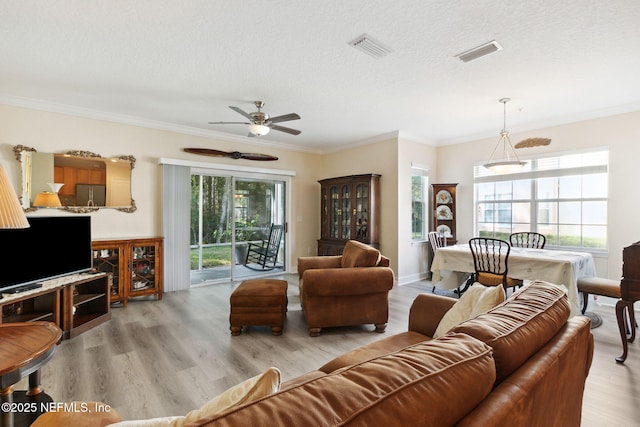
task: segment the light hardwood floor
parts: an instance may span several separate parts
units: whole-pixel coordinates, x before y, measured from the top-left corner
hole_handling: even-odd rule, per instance
[[[282,336],[272,336],[268,327],[251,327],[235,338],[230,335],[228,322],[229,296],[237,284],[220,284],[196,288],[189,291],[167,293],[162,300],[134,300],[125,308],[113,308],[110,321],[73,339],[61,342],[53,359],[42,368],[42,382],[46,391],[57,403],[78,400],[93,400],[107,403],[116,409],[126,420],[184,414],[230,387],[273,366],[280,368],[285,381],[314,369],[344,352],[389,335],[406,330],[409,306],[417,294],[431,291],[431,283],[427,281],[396,287],[390,292],[390,317],[386,334],[373,333],[373,326],[334,328],[323,331],[320,337],[310,338],[300,310],[296,275],[282,275],[289,283],[289,300],[287,318]],[[595,339],[595,354],[585,391],[583,409],[583,426],[617,426],[640,425],[640,348],[637,342],[630,345],[629,356],[625,364],[617,364],[613,358],[622,353],[613,307],[594,305],[593,310],[602,316],[604,324],[593,331]]]

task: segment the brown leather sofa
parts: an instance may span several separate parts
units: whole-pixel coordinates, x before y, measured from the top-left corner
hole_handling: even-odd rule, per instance
[[[457,300],[432,294],[418,295],[411,307],[408,331],[391,336],[344,354],[316,370],[282,384],[280,391],[210,416],[193,425],[198,426],[444,426],[580,426],[584,386],[593,355],[593,339],[588,318],[581,316],[570,318],[570,307],[566,296],[560,288],[544,282],[535,282],[525,286],[492,310],[460,324],[438,339],[431,339],[441,318]]]
[[[455,299],[429,294],[419,295],[412,305],[408,331],[381,340],[340,356],[319,369],[285,383],[278,393],[211,418],[207,426],[269,425],[286,426],[409,426],[579,426],[585,381],[589,371],[593,354],[593,339],[588,318],[581,316],[571,317],[567,297],[559,287],[543,282],[535,282],[524,287],[494,309],[455,327],[446,335],[434,340],[430,339],[444,313],[455,303]]]
[[[377,249],[354,240],[346,242],[342,255],[307,257],[298,258],[299,293],[305,319],[312,337],[320,335],[321,329],[327,327],[374,324],[376,332],[384,332],[388,319],[388,292],[392,289],[394,282],[393,272],[389,265],[389,259],[381,255]]]

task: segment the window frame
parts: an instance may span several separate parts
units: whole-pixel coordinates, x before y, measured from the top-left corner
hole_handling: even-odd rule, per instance
[[[546,247],[569,250],[579,250],[597,253],[607,253],[609,243],[608,239],[609,159],[609,147],[598,147],[586,150],[549,153],[529,158],[524,170],[507,174],[494,174],[488,171],[480,164],[474,165],[474,234],[508,240],[509,233],[519,231],[537,231],[550,235]],[[585,203],[604,203],[604,220],[599,223],[591,223],[586,220],[584,207]],[[600,190],[604,195],[584,195],[586,176],[593,176],[603,174],[606,181]],[[562,222],[560,210],[562,205],[569,203],[580,203],[580,222]],[[560,185],[563,177],[580,177],[580,195],[563,196]],[[500,204],[509,205],[509,220],[501,222],[499,216],[494,213],[491,221],[486,221],[487,206],[495,206]],[[555,195],[551,197],[541,197],[538,193],[542,179],[557,178]],[[529,223],[514,221],[514,204],[529,203]],[[514,183],[529,180],[529,197],[514,197]],[[554,219],[543,222],[539,214],[543,204],[555,204],[555,213],[549,217]],[[511,183],[510,198],[499,198],[494,186],[499,183]],[[481,184],[494,184],[493,199],[479,200]],[[560,230],[567,227],[580,227],[580,234],[563,235]],[[602,231],[599,236],[594,237],[584,232],[589,229]],[[578,244],[562,244],[575,237],[579,237]],[[551,234],[543,229],[555,229],[555,234]],[[491,230],[483,230],[483,225],[490,226]],[[604,244],[595,246],[599,240]],[[525,225],[519,228],[518,224]]]
[[[428,234],[430,225],[429,196],[429,186],[428,167],[412,164],[411,169],[411,227],[411,239],[412,243],[426,242],[428,239]],[[414,178],[419,178],[421,186],[420,196],[420,200],[414,196],[416,196],[414,189]],[[420,207],[420,212],[421,220],[416,221],[415,216],[416,211],[415,208],[418,204]],[[421,229],[418,235],[415,226],[419,223],[421,223]]]

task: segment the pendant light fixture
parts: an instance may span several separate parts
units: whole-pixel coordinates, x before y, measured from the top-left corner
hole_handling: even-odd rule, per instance
[[[510,101],[510,98],[503,98],[498,101],[504,105],[504,119],[502,131],[500,133],[500,138],[490,157],[489,161],[482,166],[496,173],[512,173],[522,168],[526,163],[519,160],[519,159],[512,145],[509,137],[509,133],[506,129],[506,103]],[[502,151],[502,157],[498,157],[494,158],[500,147]]]

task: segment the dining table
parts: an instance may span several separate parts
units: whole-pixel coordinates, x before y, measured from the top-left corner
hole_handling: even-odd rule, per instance
[[[580,314],[580,308],[577,285],[577,279],[585,277],[594,277],[596,273],[593,257],[589,252],[547,249],[511,247],[508,260],[508,276],[526,281],[541,280],[566,287],[572,315]],[[470,274],[475,272],[473,257],[468,244],[459,244],[436,249],[431,266],[433,286],[444,289],[455,289],[461,285],[460,280],[443,280],[453,272]]]

